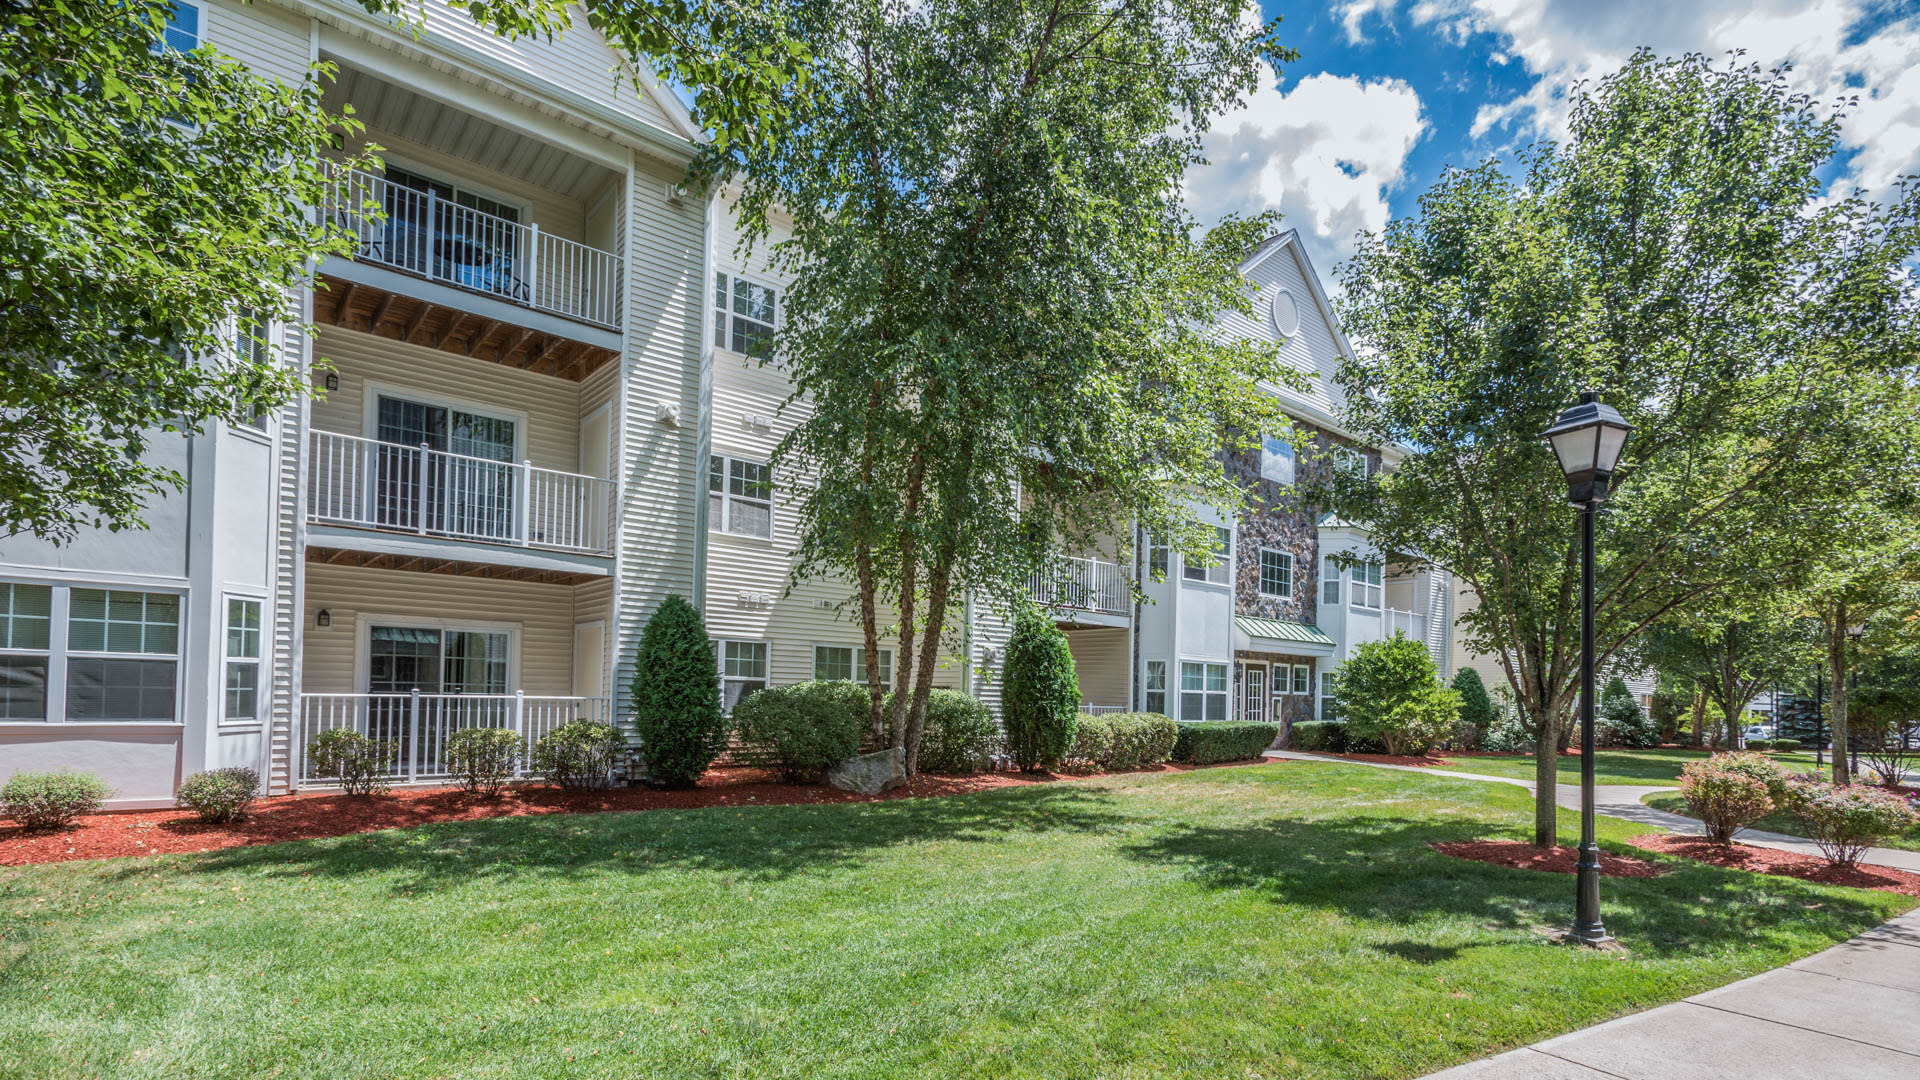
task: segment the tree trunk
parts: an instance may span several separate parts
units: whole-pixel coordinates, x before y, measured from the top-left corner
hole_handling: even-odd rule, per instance
[[[1831,683],[1830,708],[1830,726],[1832,734],[1832,779],[1834,784],[1848,784],[1851,780],[1847,710],[1848,696],[1846,681],[1848,665],[1847,646],[1847,604],[1842,600],[1835,603],[1828,624],[1827,649]]]
[[[889,715],[889,748],[904,748],[906,744],[907,710],[910,682],[914,666],[912,662],[917,593],[918,552],[916,543],[919,509],[924,490],[925,453],[923,445],[914,450],[909,463],[900,527],[899,578],[898,599],[899,637],[895,655],[895,698]]]
[[[1563,726],[1555,723],[1554,710],[1548,708],[1541,711],[1535,725],[1536,781],[1534,827],[1534,845],[1540,847],[1553,847],[1557,838],[1557,780],[1558,750],[1561,733],[1558,729]]]

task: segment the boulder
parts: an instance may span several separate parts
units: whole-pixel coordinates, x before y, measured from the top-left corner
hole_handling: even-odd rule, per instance
[[[906,781],[904,766],[904,750],[896,748],[852,757],[831,769],[826,776],[827,783],[836,788],[871,796],[903,785]]]

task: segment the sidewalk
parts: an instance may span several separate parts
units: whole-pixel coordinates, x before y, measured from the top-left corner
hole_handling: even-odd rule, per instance
[[[1907,1080],[1920,1075],[1920,911],[1914,911],[1804,960],[1684,1000],[1431,1075],[1425,1080],[1883,1080]]]
[[[1640,799],[1653,792],[1676,790],[1675,784],[1661,785],[1597,785],[1595,790],[1596,812],[1607,816],[1660,827],[1685,835],[1704,835],[1704,827],[1696,819],[1646,806]],[[1323,761],[1518,786],[1532,792],[1534,782],[1514,778],[1354,760],[1294,751],[1269,750],[1263,756],[1286,760]],[[1737,842],[1816,856],[1821,855],[1816,843],[1806,838],[1763,831],[1743,830],[1736,835]],[[1920,852],[1877,847],[1869,849],[1861,858],[1862,863],[1920,873]],[[1581,792],[1577,785],[1556,785],[1556,804],[1563,808],[1579,810]]]

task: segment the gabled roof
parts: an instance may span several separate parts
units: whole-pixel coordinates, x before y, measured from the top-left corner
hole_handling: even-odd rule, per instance
[[[1284,251],[1295,258],[1302,275],[1311,290],[1316,310],[1327,328],[1337,347],[1344,356],[1353,357],[1354,352],[1337,319],[1322,285],[1320,276],[1307,254],[1297,229],[1287,229],[1263,240],[1242,261],[1240,268],[1242,274],[1248,274],[1262,263]]]

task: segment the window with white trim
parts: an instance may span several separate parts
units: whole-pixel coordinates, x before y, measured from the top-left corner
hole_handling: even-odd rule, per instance
[[[49,718],[47,713],[49,670],[52,657],[52,588],[46,585],[0,582],[0,721],[41,721]]]
[[[167,17],[162,40],[165,47],[181,53],[191,52],[199,46],[200,40],[202,12],[198,6],[175,0]]]
[[[768,644],[762,641],[721,640],[719,644],[723,710],[730,714],[739,701],[753,693],[768,688]]]
[[[1163,660],[1146,660],[1145,665],[1144,702],[1144,712],[1167,715],[1167,662]]]
[[[777,290],[722,271],[715,273],[715,346],[757,358],[771,357],[777,319]]]
[[[261,623],[262,601],[255,599],[228,596],[226,616],[225,675],[222,719],[229,722],[250,722],[258,720],[261,664]]]
[[[1259,591],[1263,596],[1288,597],[1292,594],[1292,554],[1272,549],[1261,549],[1260,554],[1259,577]]]
[[[1295,483],[1295,452],[1289,443],[1276,437],[1267,436],[1262,439],[1260,472],[1261,478],[1287,487]]]
[[[1320,683],[1320,707],[1316,718],[1320,720],[1334,720],[1339,718],[1338,704],[1334,692],[1334,673],[1330,671],[1321,672]]]
[[[1321,604],[1336,605],[1340,602],[1341,584],[1341,569],[1334,556],[1326,556],[1323,560],[1323,579]]]
[[[1332,457],[1334,468],[1341,472],[1364,478],[1368,473],[1368,463],[1365,454],[1351,446],[1339,445],[1332,448]]]
[[[177,717],[177,678],[179,658],[181,598],[178,594],[76,587],[69,590],[64,674],[64,718],[69,721],[174,721]]]
[[[814,679],[824,681],[851,681],[864,684],[868,681],[864,647],[816,645],[814,649]],[[878,651],[879,679],[884,684],[892,684],[892,649],[881,647]]]
[[[234,357],[239,364],[247,366],[263,366],[272,362],[271,334],[271,321],[265,314],[244,306],[237,311],[234,323]],[[247,423],[248,427],[261,432],[267,429],[268,411],[260,408]]]
[[[1311,669],[1309,665],[1300,664],[1291,666],[1291,694],[1297,696],[1307,696],[1311,694],[1312,687],[1311,676]]]
[[[1169,570],[1171,549],[1167,544],[1163,543],[1156,537],[1148,536],[1148,566],[1150,578],[1154,580],[1165,580]]]
[[[1215,526],[1215,543],[1212,555],[1202,560],[1188,559],[1183,568],[1183,576],[1188,580],[1224,584],[1229,580],[1229,573],[1232,533],[1230,529]]]
[[[1181,720],[1185,722],[1222,721],[1228,719],[1228,697],[1229,685],[1228,666],[1223,663],[1208,663],[1183,661],[1181,665]]]
[[[1377,610],[1383,606],[1383,563],[1376,561],[1354,562],[1349,569],[1351,581],[1350,603],[1354,608]]]
[[[710,459],[709,494],[710,529],[737,535],[770,538],[772,534],[772,486],[770,466],[766,463],[713,454]]]

